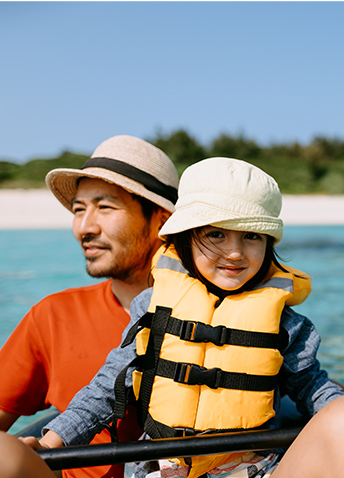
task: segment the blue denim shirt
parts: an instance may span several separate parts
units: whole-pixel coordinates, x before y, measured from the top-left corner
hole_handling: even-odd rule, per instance
[[[312,416],[330,401],[344,394],[342,388],[332,382],[325,371],[321,370],[316,355],[320,342],[320,338],[312,322],[307,318],[295,312],[290,307],[284,307],[281,319],[281,326],[284,330],[286,338],[285,345],[281,351],[284,359],[280,374],[282,387],[285,391],[296,404],[298,411],[308,417]],[[104,365],[89,384],[78,392],[70,403],[66,411],[50,422],[42,431],[52,430],[60,436],[65,445],[87,444],[107,425],[112,421],[113,408],[115,399],[114,388],[114,383],[118,373],[136,357],[135,342],[123,349],[119,348],[114,349],[110,352]],[[131,320],[123,334],[123,338],[138,319],[147,311],[153,289],[147,289],[134,299],[131,306]],[[274,407],[277,413],[279,406],[279,391],[277,390]],[[129,367],[126,384],[131,385],[131,371]]]

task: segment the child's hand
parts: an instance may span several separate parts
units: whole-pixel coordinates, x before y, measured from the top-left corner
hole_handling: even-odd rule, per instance
[[[35,437],[31,436],[27,437],[19,437],[18,439],[23,443],[31,448],[35,450],[43,449],[44,448],[48,448],[47,446],[43,446]]]
[[[32,436],[28,437],[21,437],[18,439],[25,444],[33,449],[37,450],[49,448],[55,448],[64,446],[62,439],[53,431],[50,430],[39,440]]]

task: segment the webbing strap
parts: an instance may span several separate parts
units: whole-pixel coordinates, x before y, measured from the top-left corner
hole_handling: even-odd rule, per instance
[[[139,331],[144,328],[150,328],[151,324],[152,318],[154,314],[149,312],[146,312],[129,330],[126,336],[121,345],[121,349],[127,346],[132,343]]]
[[[159,361],[159,356],[166,329],[172,310],[171,308],[157,306],[155,313],[152,319],[151,328],[146,353],[142,358],[142,367],[143,371],[140,389],[139,400],[142,406],[142,422],[144,426],[147,416],[149,403],[154,379]]]
[[[218,346],[227,345],[233,345],[251,347],[279,349],[279,334],[272,333],[256,332],[230,328],[223,326],[218,326],[214,327],[200,322],[186,321],[171,317],[167,327],[166,332],[179,337],[183,340],[194,342],[210,342]]]
[[[261,392],[266,391],[271,391],[276,387],[277,375],[271,376],[266,376],[224,371],[218,368],[209,369],[193,364],[173,362],[160,358],[156,373],[157,375],[174,380],[176,382],[191,385],[205,385],[213,389],[220,388]]]
[[[139,362],[139,357],[137,357],[129,363],[118,375],[115,381],[114,389],[115,393],[114,416],[117,419],[124,419],[126,415],[126,408],[129,402],[132,398],[132,388],[126,387],[125,382],[128,368],[137,366]]]
[[[111,425],[103,425],[109,430],[111,437],[111,441],[117,444],[118,440],[117,431],[117,427],[118,419],[124,419],[126,416],[126,410],[129,403],[133,398],[133,392],[131,387],[126,387],[125,382],[128,368],[133,367],[137,365],[137,357],[119,373],[115,381],[114,389],[115,395],[115,399],[113,411],[113,419]]]
[[[179,337],[183,340],[199,343],[203,343],[210,342],[217,346],[230,345],[263,348],[280,349],[280,334],[261,332],[256,332],[219,326],[214,327],[210,325],[201,322],[182,320],[175,317],[171,316],[168,322],[165,332]],[[140,320],[135,323],[133,327],[129,330],[127,335],[121,346],[124,347],[132,343],[138,332],[144,328],[150,328],[153,315],[151,312],[147,312]]]

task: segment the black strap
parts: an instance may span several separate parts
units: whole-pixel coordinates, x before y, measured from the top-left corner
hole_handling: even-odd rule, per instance
[[[119,375],[116,381],[115,388],[116,403],[115,408],[115,416],[121,418],[125,415],[125,411],[128,401],[127,391],[125,387],[125,378],[128,367],[134,366],[142,372],[139,400],[139,418],[142,426],[154,439],[165,435],[167,430],[160,430],[155,421],[151,419],[148,410],[155,375],[168,378],[180,383],[191,385],[205,385],[214,389],[218,388],[253,391],[271,391],[276,387],[277,376],[264,376],[232,372],[225,372],[218,368],[210,369],[187,363],[178,363],[159,358],[161,348],[165,333],[169,333],[178,336],[184,340],[199,342],[210,342],[220,346],[225,344],[238,345],[250,347],[278,348],[279,342],[279,334],[255,332],[227,328],[223,326],[214,327],[200,322],[184,321],[171,316],[172,308],[157,306],[154,314],[147,312],[129,331],[122,345],[124,347],[133,341],[139,331],[145,327],[151,329],[147,346],[146,354],[138,357],[126,368]],[[168,436],[173,436],[175,432],[171,431]]]
[[[115,399],[113,411],[113,418],[111,426],[103,423],[103,427],[107,428],[110,433],[112,443],[118,443],[117,428],[118,419],[124,419],[126,416],[126,411],[128,403],[134,398],[133,393],[132,387],[126,387],[125,382],[128,368],[136,366],[137,356],[132,362],[125,367],[118,375],[115,381],[114,389],[115,395]]]
[[[149,413],[147,413],[145,424],[145,431],[151,438],[155,439],[166,438],[170,438],[180,436],[182,436],[179,430],[177,431],[173,428],[159,422],[153,419]]]
[[[172,317],[171,316],[166,332],[180,337],[183,340],[194,342],[211,342],[218,346],[227,345],[233,345],[250,347],[278,349],[280,343],[279,334],[260,332],[256,332],[230,328],[223,326],[218,326],[214,327],[200,322],[185,321]]]
[[[166,329],[172,310],[171,308],[157,306],[152,321],[151,328],[146,353],[142,358],[142,364],[143,372],[141,382],[139,400],[141,407],[141,416],[143,427],[147,417],[149,403],[153,384],[156,373],[156,371],[159,361],[159,356]]]
[[[127,346],[132,343],[138,333],[139,332],[144,328],[150,328],[151,326],[152,319],[154,314],[149,312],[146,312],[129,330],[126,336],[121,345],[121,349]]]
[[[178,196],[177,189],[158,180],[157,178],[146,172],[120,160],[103,157],[92,157],[87,160],[81,169],[92,167],[97,167],[110,170],[134,180],[140,183],[150,191],[170,201],[174,204],[176,203]]]
[[[279,334],[263,332],[256,332],[230,328],[223,326],[212,326],[201,322],[182,320],[171,316],[168,322],[165,332],[179,337],[183,340],[199,343],[203,343],[210,342],[217,346],[230,345],[240,346],[261,348],[280,349],[281,338]],[[127,335],[121,346],[124,347],[132,343],[135,337],[140,330],[144,328],[150,328],[153,315],[151,312],[147,312],[143,317],[135,323],[133,327],[129,330]]]
[[[125,383],[127,372],[130,367],[136,367],[139,361],[139,357],[136,357],[119,373],[115,381],[114,389],[115,393],[114,416],[117,419],[124,419],[126,415],[126,408],[130,400],[132,400],[133,396],[132,387],[126,387]]]
[[[115,419],[125,418],[127,406],[132,397],[132,389],[125,386],[126,375],[129,367],[134,367],[138,370],[143,370],[141,382],[139,401],[140,405],[139,414],[140,425],[144,428],[144,424],[147,417],[149,400],[154,379],[156,366],[165,332],[166,325],[170,316],[172,309],[157,306],[155,314],[147,313],[132,326],[121,346],[124,347],[132,343],[137,333],[144,327],[153,327],[155,334],[151,334],[148,342],[147,351],[154,352],[149,355],[147,354],[137,357],[118,374],[115,383],[115,402],[113,415]],[[157,319],[154,322],[153,318]]]
[[[266,391],[271,391],[276,387],[277,375],[273,376],[266,376],[224,371],[218,368],[209,369],[193,364],[173,362],[160,358],[156,373],[160,376],[174,380],[176,382],[191,385],[205,385],[213,389],[220,388],[261,392]]]

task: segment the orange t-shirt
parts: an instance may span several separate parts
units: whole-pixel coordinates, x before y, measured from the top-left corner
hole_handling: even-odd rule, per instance
[[[110,350],[120,345],[122,334],[130,319],[113,294],[111,288],[111,279],[92,286],[70,289],[50,295],[34,306],[19,324],[0,351],[0,410],[21,415],[31,415],[52,405],[61,411],[65,409],[75,394],[90,381],[103,364]],[[65,478],[107,477],[123,477],[123,465],[115,465],[80,469],[66,470],[62,473]],[[140,433],[135,421],[127,417],[128,426],[120,425],[119,440],[136,440]],[[111,442],[109,433],[105,429],[101,434],[97,435],[92,443]]]

